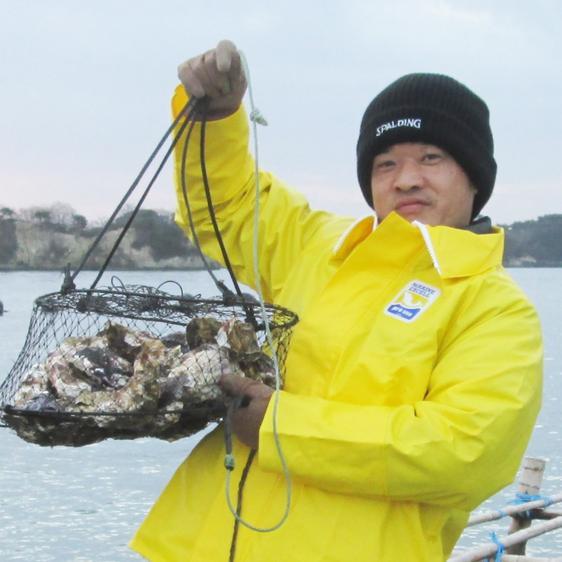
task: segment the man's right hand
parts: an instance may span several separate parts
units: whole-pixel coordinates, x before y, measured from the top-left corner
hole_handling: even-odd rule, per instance
[[[219,42],[216,48],[190,59],[179,65],[178,70],[178,76],[189,95],[199,98],[207,96],[209,100],[209,119],[219,119],[225,117],[235,112],[240,105],[247,86],[246,80],[241,63],[240,55],[236,47],[231,41],[225,40]]]

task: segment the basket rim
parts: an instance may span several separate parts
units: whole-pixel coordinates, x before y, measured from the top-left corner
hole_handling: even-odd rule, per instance
[[[261,312],[262,305],[258,302],[254,302],[248,299],[237,299],[229,302],[220,297],[203,298],[199,296],[191,296],[173,295],[159,291],[152,293],[130,290],[95,288],[97,289],[74,289],[68,292],[58,291],[44,294],[37,297],[34,301],[34,307],[48,308],[51,300],[63,299],[69,295],[76,294],[87,296],[119,295],[127,297],[134,297],[153,298],[169,302],[176,302],[186,304],[202,304],[244,309],[249,307],[255,312]],[[270,312],[280,312],[289,319],[276,323],[275,329],[289,329],[295,326],[299,320],[298,314],[285,307],[277,304],[264,302],[263,307]],[[65,302],[57,303],[61,309],[75,309],[74,304],[70,302],[65,306]],[[149,286],[135,285],[134,288],[141,287],[154,288]]]
[[[119,418],[152,416],[156,418],[167,415],[174,414],[187,415],[192,417],[198,414],[203,414],[222,417],[226,412],[226,407],[223,403],[214,405],[195,406],[184,409],[164,410],[138,410],[130,412],[107,412],[103,411],[79,412],[70,410],[64,411],[42,410],[31,410],[23,408],[17,408],[7,404],[0,407],[0,417],[9,415],[31,418],[48,418],[60,421],[65,420],[71,421],[96,417]]]

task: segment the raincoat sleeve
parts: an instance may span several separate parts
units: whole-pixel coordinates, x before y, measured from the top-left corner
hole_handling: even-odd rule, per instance
[[[207,122],[205,138],[205,159],[214,209],[223,239],[237,280],[255,288],[254,257],[255,163],[248,150],[248,121],[243,105],[228,118]],[[285,279],[297,262],[299,253],[321,232],[323,240],[330,236],[335,240],[352,220],[319,211],[311,211],[305,197],[283,185],[271,174],[259,171],[260,198],[258,243],[261,287],[266,301],[275,302]],[[175,151],[175,178],[177,201],[176,221],[188,237],[192,238],[182,180],[184,174],[188,200],[199,241],[205,254],[224,265],[224,261],[210,219],[201,172],[200,125],[196,124],[189,142],[185,168],[182,167],[184,141],[180,141]],[[175,117],[187,101],[185,90],[179,85],[172,100],[172,110]]]
[[[513,480],[531,433],[540,406],[542,362],[541,330],[534,309],[520,295],[498,312],[493,299],[505,300],[504,296],[490,292],[478,296],[488,302],[493,313],[457,334],[445,347],[435,366],[425,399],[413,404],[388,407],[357,405],[280,392],[278,433],[292,476],[326,490],[348,494],[372,496],[393,501],[417,502],[470,509]],[[263,470],[282,472],[272,429],[273,401],[271,401],[260,430],[259,463]]]

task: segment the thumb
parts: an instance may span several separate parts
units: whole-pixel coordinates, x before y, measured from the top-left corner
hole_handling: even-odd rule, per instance
[[[227,396],[234,397],[245,394],[246,390],[255,382],[251,379],[230,374],[223,374],[219,380],[218,385]]]
[[[216,59],[217,71],[227,73],[231,70],[233,59],[239,58],[238,51],[234,43],[228,40],[223,40],[218,43],[215,51],[216,53]]]

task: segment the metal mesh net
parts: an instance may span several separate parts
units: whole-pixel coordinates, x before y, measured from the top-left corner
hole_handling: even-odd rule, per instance
[[[277,306],[265,305],[274,348],[268,346],[260,304],[246,299],[225,300],[178,296],[147,286],[124,286],[119,289],[74,290],[67,293],[51,293],[36,299],[25,343],[13,367],[0,387],[0,413],[3,422],[14,429],[25,440],[42,445],[84,445],[111,437],[126,439],[148,436],[172,440],[192,434],[225,413],[225,401],[216,383],[224,372],[252,377],[273,386],[275,378],[275,355],[282,379],[291,330],[298,318],[292,312]]]

